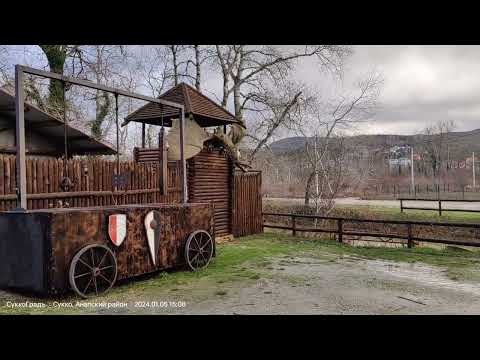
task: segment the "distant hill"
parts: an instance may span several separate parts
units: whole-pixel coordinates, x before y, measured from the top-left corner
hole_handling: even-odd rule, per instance
[[[347,141],[353,145],[358,145],[364,147],[369,150],[377,150],[382,149],[386,150],[395,145],[410,145],[417,146],[422,139],[423,135],[382,135],[360,135],[349,137]],[[471,155],[472,151],[476,152],[480,159],[480,129],[462,132],[453,132],[449,133],[450,156],[457,159],[464,158]],[[270,144],[270,149],[277,154],[286,153],[299,150],[303,148],[306,140],[302,137],[288,137],[274,142]]]

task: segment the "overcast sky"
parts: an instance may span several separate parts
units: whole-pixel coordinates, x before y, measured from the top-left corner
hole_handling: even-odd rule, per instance
[[[457,131],[480,129],[480,46],[354,46],[355,53],[348,62],[348,69],[346,73],[346,79],[352,80],[353,75],[373,69],[381,72],[385,80],[381,98],[382,107],[375,116],[373,121],[364,128],[365,133],[390,133],[411,134],[422,130],[426,124],[439,120],[454,120],[457,124]]]
[[[454,120],[457,125],[456,131],[472,130],[480,127],[480,46],[353,46],[354,53],[347,62],[343,84],[348,88],[357,77],[374,69],[381,73],[385,81],[380,99],[381,107],[376,113],[373,120],[359,128],[357,132],[368,133],[387,133],[410,134],[419,132],[428,124],[438,120]],[[297,77],[314,88],[329,88],[334,83],[319,72],[313,61],[307,60],[297,64]],[[221,79],[205,74],[203,87],[207,95],[215,99],[212,93],[221,93]],[[15,52],[15,58],[34,66],[43,62],[41,52],[37,50],[27,52],[30,58],[27,62],[23,56],[24,46],[18,46]]]

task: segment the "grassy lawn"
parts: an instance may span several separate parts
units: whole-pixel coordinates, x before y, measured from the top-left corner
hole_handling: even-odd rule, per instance
[[[436,221],[439,222],[457,222],[480,223],[480,213],[460,212],[443,212],[441,217],[439,216],[438,211],[410,210],[404,210],[403,214],[398,207],[360,205],[356,206],[346,205],[336,205],[338,216],[343,213],[351,213],[360,217],[376,218],[398,220]]]
[[[94,311],[75,307],[71,309],[53,308],[54,302],[103,302],[151,300],[159,300],[174,297],[194,301],[205,299],[220,298],[228,293],[230,286],[235,283],[247,283],[269,276],[268,271],[272,258],[296,255],[326,259],[333,262],[346,256],[353,256],[368,259],[378,259],[407,262],[418,262],[445,268],[448,277],[454,280],[480,281],[480,253],[453,249],[439,250],[423,248],[406,249],[402,248],[353,247],[328,240],[303,238],[271,233],[241,238],[229,243],[218,245],[217,256],[206,270],[194,273],[185,271],[163,272],[148,278],[133,280],[115,287],[105,295],[87,300],[80,300],[74,297],[68,297],[60,299],[40,299],[9,293],[0,296],[0,314],[80,314]],[[6,306],[6,301],[41,301],[49,306],[42,309],[13,309]]]

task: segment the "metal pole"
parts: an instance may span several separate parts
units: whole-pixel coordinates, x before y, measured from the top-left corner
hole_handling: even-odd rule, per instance
[[[185,126],[185,120],[184,109],[181,109],[180,126],[180,153],[182,172],[182,201],[183,203],[187,203],[188,199],[187,187],[186,168],[186,164],[184,148],[185,146],[185,136],[184,132]]]
[[[412,191],[413,193],[415,188],[414,173],[414,162],[413,149],[413,145],[411,148],[411,185]]]
[[[147,101],[172,107],[176,109],[180,109],[184,106],[174,102],[161,99],[155,98],[150,97],[139,94],[126,91],[116,88],[109,87],[101,84],[90,82],[92,81],[77,79],[79,78],[69,77],[56,73],[40,70],[25,66],[20,65],[16,65],[19,69],[25,73],[58,80],[67,82],[71,84],[87,87],[92,89],[101,90],[107,92],[141,100]]]
[[[67,168],[68,150],[68,131],[67,127],[68,119],[67,115],[66,98],[66,88],[67,84],[63,81],[62,80],[63,102],[63,110],[64,132],[64,159],[63,163],[64,167],[64,178],[68,177],[67,171],[68,167]]]
[[[475,172],[475,154],[476,153],[472,152],[472,166],[473,182],[473,189],[475,190],[476,185]]]
[[[24,75],[22,69],[19,65],[15,65],[15,86],[16,96],[15,100],[16,114],[16,157],[17,203],[17,208],[24,211],[27,209],[26,178],[26,159],[25,136],[24,102],[24,91],[23,86]]]

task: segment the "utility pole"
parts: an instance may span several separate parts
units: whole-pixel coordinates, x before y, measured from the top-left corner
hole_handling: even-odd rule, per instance
[[[415,189],[414,172],[414,159],[413,146],[411,146],[411,183],[412,193],[415,193]]]
[[[314,145],[315,157],[317,163],[316,166],[315,182],[316,184],[316,198],[318,202],[319,190],[319,179],[318,168],[318,163],[319,159],[318,158],[317,143],[318,137],[316,133],[315,135],[315,141]]]
[[[473,187],[475,190],[476,185],[475,172],[475,154],[476,153],[472,152],[472,166],[473,182]]]

